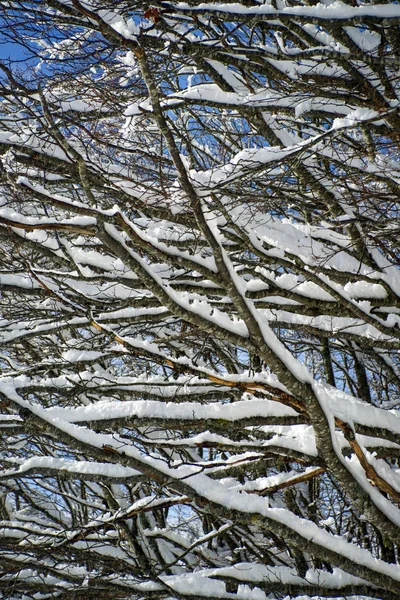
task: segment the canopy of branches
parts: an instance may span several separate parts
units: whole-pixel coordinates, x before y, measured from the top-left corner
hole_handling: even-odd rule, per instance
[[[400,596],[400,489],[399,340],[400,336],[399,215],[400,179],[400,4],[350,0],[244,0],[237,2],[86,0],[1,0],[0,89],[0,430],[0,598],[13,600],[218,599],[243,600],[337,598],[397,600]]]

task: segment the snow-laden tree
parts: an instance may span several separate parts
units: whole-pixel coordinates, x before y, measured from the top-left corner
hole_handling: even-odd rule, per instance
[[[398,265],[400,174],[400,6],[397,2],[285,0],[204,3],[157,0],[153,3],[99,0],[1,0],[1,28],[1,60],[0,339],[1,514],[0,599],[202,599],[344,598],[397,600],[400,596],[400,440],[399,393],[400,281]]]

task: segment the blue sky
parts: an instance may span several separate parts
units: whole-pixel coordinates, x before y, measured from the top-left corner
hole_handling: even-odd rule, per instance
[[[17,60],[19,61],[26,60],[27,54],[23,47],[17,44],[9,42],[5,42],[1,41],[1,33],[0,36],[0,60],[7,60],[9,59],[13,61]]]

